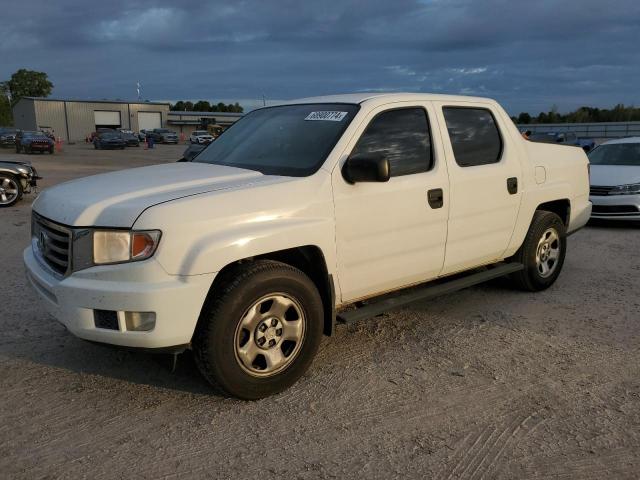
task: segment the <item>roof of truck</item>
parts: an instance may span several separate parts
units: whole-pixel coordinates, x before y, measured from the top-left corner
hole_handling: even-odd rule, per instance
[[[488,98],[466,96],[460,95],[448,95],[440,94],[399,92],[379,93],[363,92],[365,93],[358,93],[310,97],[292,100],[282,103],[289,104],[312,103],[346,103],[359,104],[369,100],[384,101],[462,101],[485,102],[493,102],[493,100]]]

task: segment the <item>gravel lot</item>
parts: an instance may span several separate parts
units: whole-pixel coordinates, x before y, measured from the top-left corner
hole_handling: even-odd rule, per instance
[[[189,352],[180,357],[176,372],[171,374],[169,357],[118,351],[76,339],[44,311],[24,279],[21,252],[28,243],[31,195],[12,208],[0,210],[0,393],[0,477],[7,478],[242,478],[558,478],[640,478],[640,228],[632,225],[594,224],[571,237],[563,273],[552,289],[536,294],[518,292],[497,281],[348,327],[338,327],[336,336],[325,340],[311,370],[296,386],[275,397],[253,403],[214,396],[196,370]],[[185,146],[157,146],[156,150],[96,151],[86,145],[74,145],[55,155],[28,156],[45,178],[42,187],[93,173],[176,160]],[[0,151],[0,160],[12,156],[11,151]]]

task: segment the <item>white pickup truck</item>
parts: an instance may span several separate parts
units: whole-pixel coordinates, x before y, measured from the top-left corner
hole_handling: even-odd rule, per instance
[[[566,236],[583,226],[590,216],[588,162],[582,148],[535,143],[524,140],[504,110],[491,99],[423,94],[357,94],[304,99],[250,112],[191,161],[146,167],[93,176],[57,185],[42,192],[33,205],[31,245],[23,252],[28,278],[50,312],[76,336],[95,342],[173,352],[191,347],[202,375],[222,392],[245,399],[261,398],[291,386],[308,369],[324,333],[330,336],[336,323],[346,323],[507,274],[519,287],[532,291],[547,289],[559,276],[566,253]]]

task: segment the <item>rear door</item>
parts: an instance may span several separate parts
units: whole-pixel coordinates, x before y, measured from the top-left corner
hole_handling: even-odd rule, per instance
[[[489,104],[466,102],[436,102],[438,119],[442,127],[450,184],[450,205],[446,254],[442,274],[447,274],[500,260],[508,245],[514,229],[520,204],[522,183],[520,161],[501,112]]]
[[[344,303],[436,277],[442,269],[447,230],[448,196],[448,180],[444,156],[439,142],[432,142],[432,136],[439,137],[438,129],[431,124],[433,113],[431,104],[407,104],[403,102],[376,108],[367,116],[341,158],[339,168],[334,169],[332,179],[334,194],[338,267],[338,277]],[[340,169],[350,154],[357,155],[384,155],[391,163],[391,179],[387,182],[348,184],[342,176]],[[432,190],[432,206],[428,201]]]

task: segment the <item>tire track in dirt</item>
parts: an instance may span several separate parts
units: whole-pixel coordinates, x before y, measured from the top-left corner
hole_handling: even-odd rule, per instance
[[[452,458],[453,468],[444,467],[434,478],[438,480],[495,478],[494,473],[506,449],[515,446],[524,436],[532,434],[543,420],[536,417],[536,412],[528,415],[516,415],[506,418],[500,426],[486,425],[474,438],[473,434],[468,434],[456,445]]]

